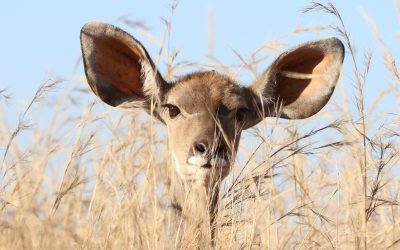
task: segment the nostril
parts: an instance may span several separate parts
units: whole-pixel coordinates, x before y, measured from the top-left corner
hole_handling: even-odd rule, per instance
[[[197,143],[195,143],[194,148],[196,153],[205,154],[207,149],[207,147],[205,143],[199,142]]]
[[[217,154],[219,155],[223,155],[225,152],[224,148],[221,146],[220,145],[217,149]]]
[[[216,149],[215,152],[219,157],[226,157],[227,151],[226,146],[222,144],[219,144]]]

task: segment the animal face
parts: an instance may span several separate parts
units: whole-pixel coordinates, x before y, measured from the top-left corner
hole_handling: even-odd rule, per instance
[[[186,76],[174,83],[164,97],[161,105],[162,109],[160,114],[168,129],[169,145],[172,150],[171,154],[178,172],[183,179],[207,184],[214,178],[223,179],[229,172],[231,164],[235,157],[242,130],[246,128],[250,117],[253,103],[250,90],[238,85],[228,77],[214,72],[201,72]]]
[[[172,158],[179,176],[186,181],[209,185],[227,176],[237,151],[242,130],[252,127],[266,117],[276,116],[287,119],[304,119],[316,113],[329,101],[339,76],[344,56],[344,45],[336,38],[314,41],[301,45],[280,55],[272,65],[253,83],[248,87],[241,86],[227,76],[214,71],[193,73],[180,78],[175,82],[168,82],[163,79],[144,47],[134,38],[118,28],[111,25],[98,22],[90,22],[83,27],[81,33],[81,44],[86,77],[91,88],[98,97],[109,105],[124,108],[142,108],[165,124],[168,130],[168,139]]]

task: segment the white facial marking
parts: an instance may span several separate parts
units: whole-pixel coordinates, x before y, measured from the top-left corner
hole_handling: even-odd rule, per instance
[[[206,159],[202,156],[192,156],[188,159],[188,163],[192,165],[198,166],[202,166],[206,164],[207,164],[208,160]]]
[[[205,112],[198,112],[196,113],[189,114],[188,113],[187,118],[189,118],[189,119],[198,117],[204,115]]]
[[[143,82],[143,91],[147,96],[158,97],[159,95],[159,87],[156,78],[156,70],[151,66],[150,62],[149,62],[145,60],[140,60],[141,68],[141,78]]]

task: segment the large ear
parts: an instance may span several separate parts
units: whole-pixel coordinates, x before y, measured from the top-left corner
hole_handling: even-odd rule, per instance
[[[255,94],[257,99],[262,101],[257,101],[259,110],[261,110],[264,116],[276,116],[289,119],[302,119],[312,116],[323,108],[330,98],[333,92],[340,73],[344,57],[344,47],[341,41],[336,38],[328,38],[330,39],[314,41],[301,45],[282,54],[278,58],[257,80],[250,88]],[[261,120],[255,121],[253,125]],[[260,109],[260,103],[263,108]]]
[[[160,98],[168,86],[159,73],[144,47],[134,38],[124,31],[112,25],[99,22],[91,22],[84,25],[80,35],[83,59],[85,71],[88,83],[95,94],[103,101],[111,106],[130,107],[142,107],[150,111],[150,99],[156,100]]]

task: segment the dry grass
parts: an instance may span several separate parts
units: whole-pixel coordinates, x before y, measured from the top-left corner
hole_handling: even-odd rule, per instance
[[[288,35],[334,28],[347,46],[346,60],[353,66],[346,68],[338,88],[339,98],[331,101],[322,113],[305,121],[288,122],[269,118],[245,135],[241,144],[239,159],[232,173],[223,184],[217,230],[216,248],[227,249],[291,249],[295,248],[340,249],[368,248],[373,249],[396,249],[400,247],[400,212],[399,208],[400,174],[398,168],[400,160],[400,81],[395,59],[372,19],[365,14],[366,21],[371,28],[371,39],[376,38],[381,46],[383,61],[390,77],[387,87],[375,95],[365,96],[365,86],[369,84],[368,75],[373,70],[371,53],[357,53],[343,19],[333,5],[324,5],[315,3],[303,12],[322,11],[334,17],[337,24],[329,27],[306,27],[295,30]],[[180,249],[209,246],[209,242],[199,242],[196,235],[190,235],[181,242],[171,236],[171,230],[166,223],[166,208],[170,199],[170,186],[177,181],[168,158],[164,128],[138,111],[114,111],[95,102],[81,102],[89,95],[83,76],[70,81],[75,83],[74,88],[66,89],[61,80],[49,80],[35,93],[15,128],[6,127],[5,117],[0,116],[0,132],[2,155],[0,170],[0,249]],[[247,58],[235,51],[241,63],[236,67],[221,66],[213,56],[214,38],[210,36],[209,65],[176,60],[177,52],[170,49],[169,41],[172,18],[165,18],[166,33],[158,43],[160,48],[156,61],[167,62],[166,79],[172,79],[191,66],[222,71],[235,77],[245,70],[255,75],[260,72],[259,66],[271,57],[272,52],[281,51],[284,43],[269,40]],[[397,107],[389,113],[376,112],[376,106],[387,99],[394,99]],[[123,17],[121,20],[141,31],[150,40],[157,40],[144,27]],[[0,100],[3,110],[13,101],[6,90],[0,90]],[[35,119],[45,112],[49,120],[45,122]],[[342,87],[352,85],[354,96],[347,96],[349,88]],[[177,7],[175,1],[170,9],[172,15]],[[372,104],[367,108],[365,104],[366,97]],[[213,14],[210,13],[210,26],[213,26]]]

